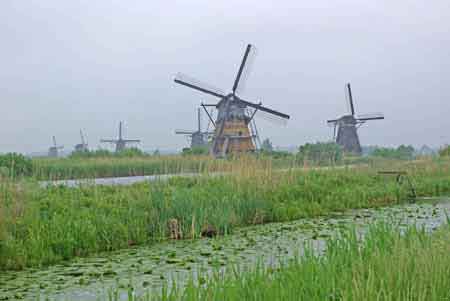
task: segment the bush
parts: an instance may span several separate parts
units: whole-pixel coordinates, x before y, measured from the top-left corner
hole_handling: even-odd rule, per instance
[[[207,146],[203,146],[201,147],[187,148],[183,148],[182,153],[182,155],[208,155],[209,153],[209,147]]]
[[[135,147],[131,148],[126,148],[119,152],[112,152],[108,150],[103,149],[92,151],[77,151],[73,152],[70,156],[70,158],[93,158],[116,157],[139,157],[146,156],[146,154],[141,150]]]
[[[450,145],[446,145],[448,146],[442,148],[441,150],[440,148],[439,155],[442,157],[450,157]]]
[[[380,147],[382,148],[377,148],[373,151],[371,155],[373,156],[387,158],[393,159],[410,160],[414,158],[414,156],[415,150],[413,146],[409,145],[410,146],[401,145],[397,148],[388,148]]]
[[[15,153],[8,153],[0,156],[0,167],[1,173],[4,177],[6,175],[11,177],[22,176],[28,176],[32,174],[32,163],[31,159],[27,158],[21,154]]]
[[[319,142],[312,144],[308,143],[304,145],[300,146],[297,156],[300,163],[304,164],[308,162],[313,164],[322,165],[335,164],[341,161],[343,153],[342,147],[337,144],[333,142],[325,143]]]

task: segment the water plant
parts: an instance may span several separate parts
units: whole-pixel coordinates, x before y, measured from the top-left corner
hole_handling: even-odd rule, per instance
[[[197,300],[425,300],[447,300],[450,296],[450,253],[448,247],[450,240],[450,226],[446,225],[431,235],[420,229],[412,227],[402,234],[394,227],[383,223],[372,226],[362,242],[358,238],[355,232],[343,232],[343,236],[329,240],[325,253],[319,256],[311,249],[294,260],[277,268],[258,266],[249,271],[241,271],[237,268],[233,268],[224,273],[216,273],[207,277],[198,276],[205,281],[193,280],[183,289],[175,287],[162,291],[162,296],[145,294],[137,298],[137,300]]]
[[[19,269],[29,266],[39,266],[52,264],[78,256],[86,256],[95,252],[114,250],[140,244],[160,241],[169,238],[168,220],[176,219],[184,238],[200,238],[203,228],[211,226],[220,234],[232,233],[237,227],[275,221],[284,221],[327,214],[351,208],[377,207],[407,201],[408,187],[400,186],[393,180],[377,175],[376,170],[368,167],[303,170],[294,169],[281,171],[274,169],[269,165],[255,167],[251,164],[238,166],[234,164],[230,174],[212,177],[185,177],[173,178],[165,182],[142,183],[131,186],[86,186],[77,188],[59,187],[39,188],[35,182],[1,180],[0,185],[0,269]],[[411,163],[402,166],[412,177],[419,196],[450,195],[450,161],[429,161],[425,164]]]

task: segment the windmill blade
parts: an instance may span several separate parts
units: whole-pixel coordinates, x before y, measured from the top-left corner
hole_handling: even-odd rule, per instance
[[[100,142],[103,143],[117,143],[117,140],[109,139],[101,139]]]
[[[82,145],[86,145],[83,133],[81,129],[80,130],[80,134]]]
[[[234,94],[237,92],[239,93],[242,92],[244,87],[245,87],[245,83],[251,70],[251,67],[253,64],[254,59],[256,55],[256,49],[253,45],[249,44],[248,44],[244,54],[243,58],[233,85],[233,89],[232,90]]]
[[[287,124],[288,119],[280,117],[280,116],[260,110],[257,110],[257,111],[254,118],[252,120],[256,119],[255,118],[259,119],[261,119],[276,125],[282,126],[286,126]]]
[[[279,112],[263,106],[261,104],[257,104],[246,101],[238,98],[238,100],[247,106],[252,107],[258,110],[259,111],[265,112],[279,117],[285,119],[289,119],[290,117],[289,115]]]
[[[381,113],[374,113],[370,114],[358,115],[356,119],[359,121],[376,120],[380,120],[384,119],[384,115]]]
[[[253,70],[254,62],[256,58],[257,54],[257,50],[255,46],[253,45],[252,44],[251,49],[251,50],[247,58],[239,83],[235,92],[235,94],[240,95],[242,95],[245,90],[248,79]]]
[[[52,137],[53,141],[54,147],[57,147],[56,139],[55,136]]]
[[[338,120],[336,119],[332,120],[327,120],[327,124],[330,126],[332,126],[338,122]]]
[[[347,83],[346,88],[346,93],[347,91],[346,96],[349,103],[351,116],[352,115],[355,115],[355,111],[354,106],[352,94],[350,83]]]
[[[176,129],[175,134],[190,135],[192,135],[196,132],[190,131],[177,130]]]
[[[174,81],[177,83],[208,94],[215,96],[219,98],[224,98],[225,96],[225,92],[217,88],[213,87],[212,86],[201,82],[193,78],[181,73],[178,73],[175,78]]]
[[[199,106],[197,110],[198,124],[198,132],[202,131],[201,130],[201,109]]]
[[[211,106],[206,104],[201,103],[201,105],[207,115],[209,119],[207,129],[208,130],[211,123],[215,128],[215,123],[212,117],[212,112],[213,109],[210,110],[211,112],[207,112],[209,111],[205,108],[208,106]]]
[[[142,140],[134,139],[126,139],[122,140],[123,142],[128,143],[140,143],[141,141]]]

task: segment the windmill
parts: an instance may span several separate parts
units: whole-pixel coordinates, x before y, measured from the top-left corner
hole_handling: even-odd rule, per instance
[[[350,83],[347,83],[346,88],[350,110],[350,114],[342,116],[337,119],[329,120],[328,119],[327,124],[334,127],[334,133],[333,135],[336,143],[342,146],[345,152],[360,155],[362,151],[357,131],[359,127],[368,121],[373,120],[379,120],[384,119],[384,115],[380,113],[363,115],[356,116],[355,112]],[[337,128],[337,137],[336,134],[336,126]]]
[[[101,139],[100,142],[103,143],[111,143],[115,145],[115,151],[118,152],[119,152],[125,149],[127,144],[134,143],[139,143],[140,141],[141,140],[133,139],[123,139],[122,134],[122,122],[120,122],[119,125],[119,135],[118,139]]]
[[[78,152],[84,152],[88,151],[88,145],[86,141],[85,140],[82,130],[80,128],[80,131],[81,143],[75,145],[75,151]]]
[[[58,157],[59,150],[63,149],[64,148],[63,146],[59,146],[57,145],[55,136],[52,137],[53,141],[53,146],[50,147],[48,151],[48,157],[52,157],[54,158]]]
[[[215,104],[201,104],[215,128],[210,153],[216,157],[223,156],[230,153],[236,153],[254,151],[257,134],[253,119],[257,111],[263,112],[273,117],[274,116],[285,120],[289,119],[289,115],[281,113],[263,106],[261,102],[255,103],[244,100],[237,95],[238,88],[242,88],[241,77],[243,74],[248,58],[254,47],[249,44],[246,49],[236,77],[231,92],[227,94],[217,89],[201,83],[181,74],[177,75],[174,80],[177,83],[219,98],[219,102]],[[217,110],[217,117],[215,122],[205,107],[215,107]]]
[[[189,137],[190,139],[191,149],[194,148],[199,147],[203,147],[208,145],[208,137],[214,133],[206,131],[202,132],[201,127],[201,110],[199,107],[197,111],[198,123],[198,127],[196,131],[192,131],[180,130],[175,131],[175,134],[185,135]]]

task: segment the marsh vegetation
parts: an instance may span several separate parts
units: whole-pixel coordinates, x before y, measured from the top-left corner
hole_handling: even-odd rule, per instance
[[[352,209],[379,208],[411,202],[411,187],[404,182],[397,182],[395,176],[379,175],[377,170],[400,170],[406,172],[414,186],[418,197],[450,196],[450,160],[443,158],[418,160],[414,161],[376,160],[359,164],[318,167],[307,164],[291,166],[292,161],[250,156],[229,160],[215,161],[201,157],[182,157],[170,158],[170,164],[181,170],[187,166],[201,167],[201,175],[194,177],[176,177],[163,181],[137,183],[129,186],[97,186],[87,185],[78,187],[52,186],[45,188],[39,187],[36,175],[29,177],[2,177],[0,184],[0,269],[5,271],[20,270],[26,271],[68,265],[79,258],[108,257],[116,251],[129,250],[132,254],[137,246],[155,246],[164,243],[172,245],[170,238],[181,238],[184,245],[189,246],[200,238],[206,236],[231,237],[247,227],[277,222],[287,224],[291,221],[304,219],[329,217]],[[227,274],[224,278],[207,278],[201,286],[193,282],[184,290],[166,290],[168,298],[194,299],[204,294],[211,295],[211,299],[219,299],[223,297],[220,293],[231,289],[224,283],[233,283],[235,290],[229,295],[238,294],[239,280],[245,286],[255,279],[254,286],[239,289],[256,289],[262,283],[273,288],[275,295],[280,293],[276,287],[286,275],[292,272],[300,266],[313,262],[325,281],[330,281],[331,271],[319,270],[321,259],[314,262],[313,257],[306,257],[309,261],[305,263],[299,258],[299,263],[275,273],[262,269],[248,271],[242,278]],[[54,162],[52,169],[61,164],[61,177],[75,174],[65,164],[84,165],[81,174],[87,170],[99,173],[100,167],[119,168],[117,162],[123,162],[122,169],[127,170],[135,164],[136,168],[146,164],[162,167],[165,157],[129,158],[56,159],[44,163]],[[88,273],[102,275],[108,271],[117,272],[109,268],[92,265],[88,271],[78,276],[77,281],[86,281]],[[177,255],[163,260],[175,265],[188,262]],[[217,265],[228,263],[222,258],[217,258]],[[346,297],[349,290],[339,289],[339,293]],[[317,232],[308,239],[317,239],[321,233]],[[257,283],[264,278],[272,282]],[[160,261],[168,255],[159,254]],[[337,250],[346,244],[336,244]],[[175,225],[175,230],[169,225]]]

